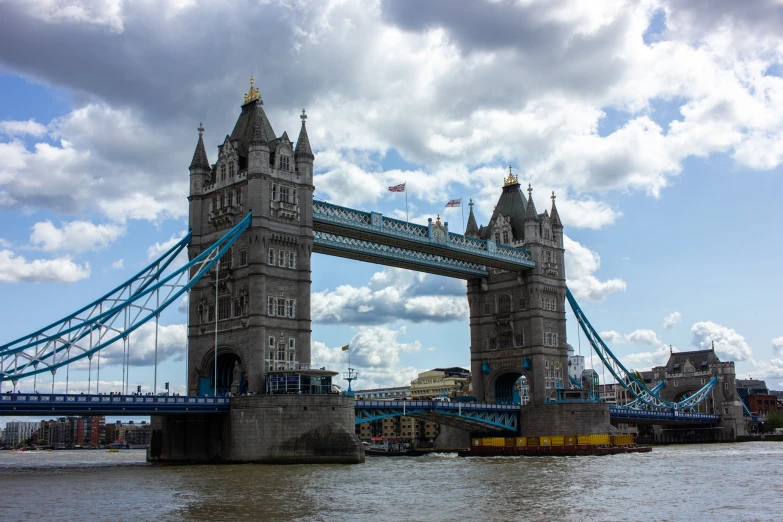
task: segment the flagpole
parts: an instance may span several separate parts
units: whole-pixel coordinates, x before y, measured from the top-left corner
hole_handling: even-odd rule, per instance
[[[404,185],[404,191],[406,195],[406,223],[409,222],[408,215],[408,209],[407,190],[407,182],[404,182],[403,187]]]
[[[461,199],[460,197],[460,206],[462,214],[463,228],[462,230],[464,235],[466,229],[465,228],[464,212],[464,208],[461,204],[462,197]]]

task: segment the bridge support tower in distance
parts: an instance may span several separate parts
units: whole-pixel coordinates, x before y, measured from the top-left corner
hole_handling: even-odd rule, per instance
[[[465,235],[489,241],[491,247],[500,244],[529,250],[535,263],[534,269],[516,273],[492,268],[487,278],[469,280],[467,286],[471,336],[471,367],[474,393],[480,402],[522,403],[521,435],[534,436],[558,434],[554,429],[559,426],[563,434],[583,434],[608,433],[614,430],[609,423],[608,405],[591,403],[573,404],[556,404],[547,402],[558,398],[557,389],[568,388],[568,352],[565,311],[566,281],[564,261],[563,226],[558,214],[553,193],[551,210],[538,213],[532,198],[532,188],[528,184],[527,197],[523,194],[517,176],[509,170],[502,192],[487,226],[478,227],[471,207]]]
[[[310,286],[311,279],[313,176],[313,156],[306,128],[306,114],[302,110],[300,135],[295,146],[285,132],[279,138],[272,129],[253,79],[232,132],[221,141],[216,162],[210,165],[203,140],[204,126],[199,126],[199,136],[190,169],[189,222],[193,234],[188,256],[194,258],[252,210],[252,224],[223,255],[216,269],[199,281],[190,291],[188,322],[188,391],[189,395],[240,394],[231,400],[231,413],[217,422],[216,417],[165,416],[153,417],[155,460],[202,460],[280,462],[361,462],[365,455],[354,435],[354,400],[331,393],[331,377],[337,373],[311,368]]]
[[[709,396],[697,406],[697,412],[719,414],[721,418],[719,425],[707,428],[701,427],[685,429],[681,426],[654,425],[653,434],[656,442],[725,441],[735,441],[737,436],[747,435],[746,423],[741,402],[737,394],[734,361],[721,361],[713,349],[671,353],[666,365],[655,367],[641,374],[646,382],[656,383],[663,379],[665,383],[660,395],[663,399],[673,402],[679,402],[703,387],[713,376],[717,376],[718,381]]]

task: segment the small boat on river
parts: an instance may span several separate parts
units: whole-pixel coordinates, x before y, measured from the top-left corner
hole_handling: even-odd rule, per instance
[[[373,437],[369,444],[364,443],[366,455],[387,456],[404,456],[411,455],[410,442],[406,439],[395,437]]]

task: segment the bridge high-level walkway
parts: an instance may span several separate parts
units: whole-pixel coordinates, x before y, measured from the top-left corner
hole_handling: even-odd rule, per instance
[[[489,267],[518,272],[534,268],[535,264],[528,250],[499,244],[491,240],[483,240],[449,232],[446,226],[437,221],[428,225],[419,225],[386,217],[379,213],[356,210],[315,200],[313,207],[314,252],[464,279],[487,277]]]

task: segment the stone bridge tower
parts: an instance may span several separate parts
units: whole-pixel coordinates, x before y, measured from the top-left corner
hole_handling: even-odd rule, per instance
[[[478,227],[471,207],[465,235],[530,250],[536,269],[516,273],[491,268],[489,278],[469,280],[467,287],[471,333],[471,365],[474,393],[481,402],[516,402],[517,394],[525,395],[524,385],[520,391],[516,381],[522,376],[526,377],[530,404],[543,404],[547,398],[556,397],[556,388],[566,387],[568,354],[566,341],[565,302],[566,281],[564,263],[563,228],[556,207],[553,193],[551,212],[537,213],[532,197],[532,189],[529,184],[527,199],[522,192],[517,177],[509,170],[509,175],[504,181],[503,190],[488,225]]]
[[[215,163],[210,166],[203,141],[203,127],[199,127],[199,138],[190,168],[189,223],[193,236],[189,251],[191,260],[252,210],[252,224],[220,261],[219,269],[199,281],[190,292],[188,331],[188,393],[193,394],[211,394],[215,386],[215,327],[218,331],[217,393],[244,391],[263,392],[266,373],[270,371],[293,370],[303,363],[310,364],[311,352],[310,297],[312,237],[313,156],[306,129],[306,116],[303,110],[301,130],[295,147],[285,132],[277,137],[264,111],[263,103],[251,77],[251,84],[232,132],[221,141]]]

